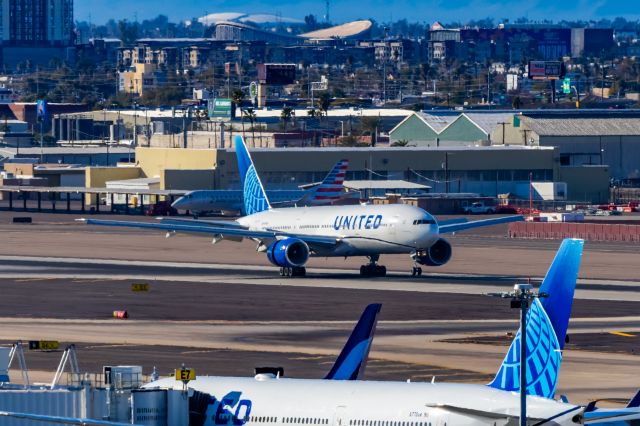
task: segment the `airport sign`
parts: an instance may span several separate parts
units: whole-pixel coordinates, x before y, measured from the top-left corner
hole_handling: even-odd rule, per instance
[[[235,108],[231,99],[227,98],[216,98],[208,101],[208,113],[210,118],[225,118],[230,119],[235,116]]]
[[[196,373],[195,369],[187,368],[183,368],[179,369],[175,369],[175,377],[176,381],[181,381],[186,382],[191,381],[196,379]]]
[[[29,349],[32,350],[38,350],[47,351],[58,350],[60,345],[58,341],[48,341],[43,340],[39,341],[29,341]]]
[[[150,287],[148,283],[134,283],[132,284],[131,285],[131,290],[134,292],[148,292]]]

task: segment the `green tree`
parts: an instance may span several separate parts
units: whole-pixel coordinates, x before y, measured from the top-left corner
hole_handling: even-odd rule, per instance
[[[517,110],[521,108],[521,99],[519,96],[515,96],[512,101],[512,108]]]
[[[139,27],[137,22],[130,23],[125,19],[118,22],[118,29],[120,38],[124,45],[132,45],[138,38]]]
[[[331,103],[331,97],[329,93],[325,91],[326,92],[322,92],[318,98],[317,105],[319,110],[326,116],[330,107]]]
[[[290,107],[284,106],[280,114],[280,118],[282,122],[283,129],[286,134],[287,126],[288,122],[290,122],[294,114],[293,109]]]
[[[252,137],[253,144],[255,145],[255,128],[254,124],[256,120],[257,116],[255,110],[252,108],[246,108],[248,109],[242,111],[243,117],[243,119],[248,119],[251,125]]]
[[[380,117],[372,116],[363,116],[361,122],[362,132],[371,135],[371,145],[375,146],[377,142],[377,138],[378,130],[381,125],[382,121]]]
[[[236,104],[237,107],[241,107],[243,101],[245,97],[245,96],[244,92],[240,89],[236,89],[232,92],[231,97],[232,101]]]

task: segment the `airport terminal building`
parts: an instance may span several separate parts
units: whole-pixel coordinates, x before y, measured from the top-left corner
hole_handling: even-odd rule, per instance
[[[434,193],[475,193],[496,198],[498,194],[526,192],[530,181],[541,182],[567,182],[567,199],[584,202],[603,202],[609,199],[609,174],[607,166],[560,166],[559,151],[553,147],[507,146],[487,147],[450,147],[446,148],[398,147],[369,149],[357,148],[308,148],[252,149],[251,154],[267,189],[295,189],[300,185],[321,181],[337,160],[346,159],[350,161],[346,180],[403,180],[429,185]],[[146,178],[159,178],[161,190],[226,189],[237,189],[241,186],[233,149],[187,149],[138,147],[136,151],[136,167],[118,168],[87,168],[86,187],[103,187],[111,180]],[[528,194],[520,194],[523,199]]]

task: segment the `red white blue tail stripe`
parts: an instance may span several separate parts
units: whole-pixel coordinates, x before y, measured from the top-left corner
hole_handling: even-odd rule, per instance
[[[340,199],[342,195],[344,187],[344,182],[347,169],[349,165],[349,160],[345,159],[338,161],[322,182],[322,183],[315,188],[315,192],[311,200],[313,204],[326,204]]]

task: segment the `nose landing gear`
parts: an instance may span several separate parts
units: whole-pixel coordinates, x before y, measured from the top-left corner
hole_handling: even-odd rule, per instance
[[[368,256],[370,263],[360,266],[360,275],[363,277],[382,277],[386,276],[386,267],[382,265],[378,265],[377,263],[379,259],[379,255],[371,255],[373,256]]]
[[[422,268],[418,266],[414,266],[412,269],[412,276],[421,276],[422,274]]]

